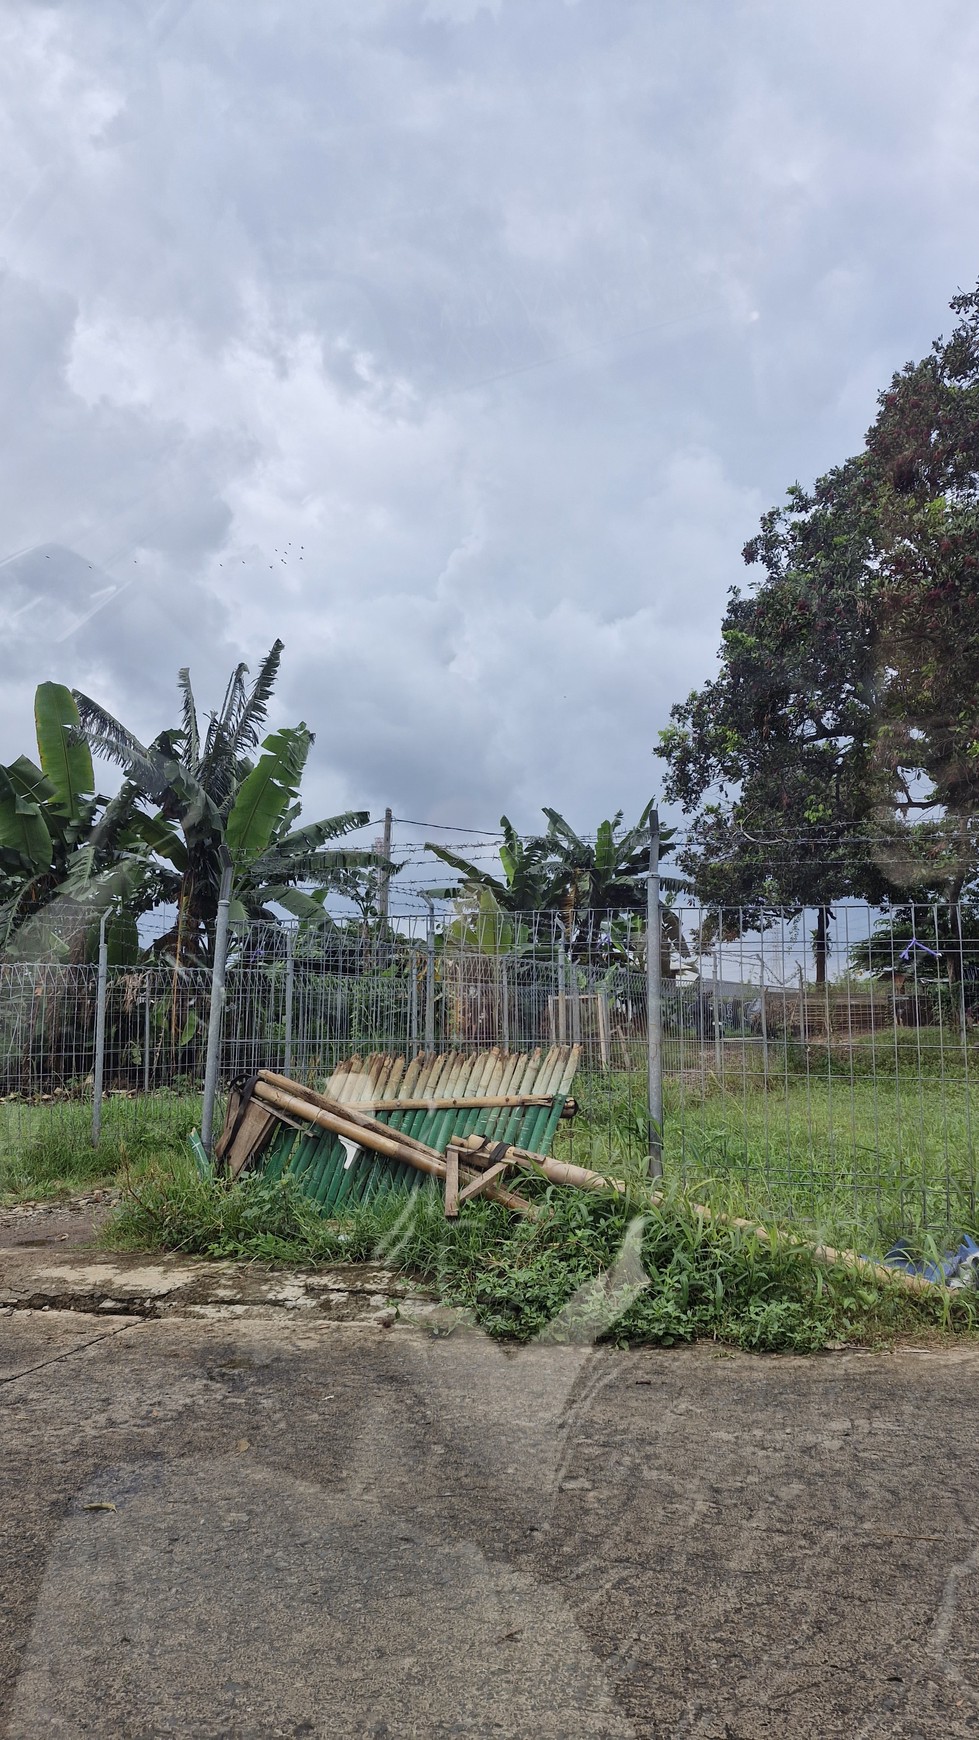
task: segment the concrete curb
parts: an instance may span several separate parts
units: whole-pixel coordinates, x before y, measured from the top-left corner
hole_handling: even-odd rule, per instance
[[[43,1251],[15,1247],[0,1251],[0,1312],[50,1310],[160,1318],[171,1315],[193,1317],[291,1312],[316,1313],[336,1321],[374,1322],[387,1328],[399,1319],[418,1321],[438,1315],[441,1309],[431,1295],[378,1264],[348,1264],[313,1272],[268,1269],[249,1264],[164,1256],[152,1258],[92,1251]]]

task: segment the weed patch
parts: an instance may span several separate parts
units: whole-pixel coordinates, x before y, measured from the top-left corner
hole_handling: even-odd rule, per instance
[[[974,1328],[978,1307],[969,1294],[910,1293],[898,1284],[819,1264],[809,1250],[784,1237],[758,1238],[753,1231],[704,1220],[679,1192],[655,1206],[640,1188],[616,1198],[535,1185],[537,1217],[519,1220],[494,1203],[472,1203],[456,1222],[445,1221],[438,1191],[428,1186],[411,1194],[390,1193],[336,1220],[325,1219],[289,1176],[274,1181],[252,1174],[230,1187],[181,1162],[132,1179],[108,1235],[115,1245],[310,1267],[340,1260],[375,1260],[432,1283],[443,1302],[460,1308],[492,1336],[511,1339],[607,1340],[623,1346],[653,1343],[667,1346],[706,1337],[757,1351],[813,1351],[831,1341],[875,1342],[926,1324],[957,1330]]]

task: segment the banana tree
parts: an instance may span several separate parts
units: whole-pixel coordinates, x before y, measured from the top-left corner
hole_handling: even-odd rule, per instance
[[[597,948],[601,934],[625,914],[644,914],[647,900],[646,879],[649,869],[649,821],[654,802],[650,801],[634,826],[622,831],[623,811],[599,823],[594,839],[579,836],[560,813],[546,806],[543,811],[548,821],[547,832],[529,844],[544,854],[549,872],[551,904],[561,913],[575,953],[590,954]],[[661,904],[661,920],[666,938],[679,937],[679,928],[668,902]],[[670,853],[676,830],[666,829],[660,831],[660,857]],[[671,895],[685,887],[680,878],[661,875],[661,886]]]
[[[327,844],[366,824],[368,812],[351,811],[300,827],[299,788],[313,736],[305,723],[279,730],[259,742],[284,645],[277,639],[249,686],[247,665],[238,664],[229,680],[221,708],[211,713],[202,731],[188,669],[180,670],[181,725],[160,733],[147,747],[94,700],[75,691],[82,726],[90,748],[121,766],[129,783],[158,810],[148,823],[155,831],[155,851],[170,863],[178,878],[176,924],[158,946],[173,954],[175,962],[208,962],[212,957],[224,845],[230,851],[234,867],[232,914],[239,919],[273,917],[276,905],[303,919],[328,922],[324,908],[301,885],[327,888],[338,874],[379,863],[377,853],[336,848]]]
[[[148,819],[137,811],[137,792],[128,787],[112,800],[96,795],[91,752],[81,733],[78,708],[67,687],[47,681],[38,686],[35,697],[35,728],[38,763],[25,756],[0,769],[0,947],[23,956],[76,955],[84,952],[102,910],[124,898],[132,919],[132,937],[124,952],[135,949],[135,918],[169,893],[165,869],[155,862],[145,832]],[[124,948],[117,931],[115,947]]]
[[[504,840],[498,849],[503,876],[496,876],[442,846],[427,842],[425,848],[460,874],[462,890],[474,895],[489,894],[498,911],[508,913],[530,912],[549,909],[553,893],[553,879],[549,864],[549,848],[546,841],[539,839],[526,842],[516,831],[508,817],[504,815],[499,821]]]

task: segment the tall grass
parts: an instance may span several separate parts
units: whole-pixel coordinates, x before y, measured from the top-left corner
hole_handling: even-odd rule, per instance
[[[979,1101],[967,1081],[925,1071],[919,1077],[833,1070],[823,1057],[802,1076],[770,1075],[767,1087],[760,1070],[738,1072],[729,1062],[723,1082],[706,1069],[699,1079],[667,1081],[664,1126],[664,1169],[668,1180],[680,1182],[714,1209],[808,1226],[824,1240],[882,1255],[899,1235],[946,1244],[977,1228],[976,1184]],[[607,1172],[635,1178],[643,1169],[648,1144],[644,1077],[634,1073],[584,1077],[578,1095],[582,1110],[574,1125],[559,1127],[556,1152]]]

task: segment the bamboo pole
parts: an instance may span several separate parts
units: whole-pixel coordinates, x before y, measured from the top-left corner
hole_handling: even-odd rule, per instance
[[[599,1189],[625,1193],[628,1187],[623,1181],[610,1179],[595,1171],[510,1145],[506,1146],[504,1153],[496,1153],[499,1145],[484,1137],[475,1135],[452,1138],[463,1154],[485,1148],[493,1161],[505,1159],[515,1164],[532,1166],[544,1174],[551,1182],[589,1190]]]
[[[791,1235],[783,1235],[786,1243],[824,1266],[843,1267],[877,1281],[894,1282],[917,1293],[930,1290],[936,1283],[863,1257],[856,1252],[824,1245],[811,1245]],[[624,1182],[610,1179],[590,1170],[509,1146],[502,1158],[534,1166],[553,1182],[583,1189],[609,1189],[622,1194],[628,1189]],[[764,1243],[774,1243],[771,1230],[749,1220],[712,1211],[708,1205],[689,1201],[687,1207],[706,1220],[747,1231]],[[471,1153],[485,1142],[484,1137],[459,1138],[458,1145],[463,1153],[468,1149]],[[660,1191],[649,1197],[650,1206],[661,1207],[666,1199]]]
[[[347,1102],[321,1093],[268,1071],[260,1071],[257,1083],[268,1085],[288,1095],[294,1096],[308,1105],[344,1118],[349,1122],[368,1129],[377,1127],[369,1112],[362,1110],[360,1102]],[[413,1136],[401,1131],[389,1131],[385,1126],[385,1132],[399,1141],[403,1146],[415,1148],[424,1153],[431,1154],[434,1150],[427,1144]]]
[[[776,1233],[774,1241],[770,1230],[747,1219],[731,1216],[722,1212],[716,1214],[706,1205],[690,1201],[688,1207],[707,1220],[748,1231],[761,1242],[770,1244],[777,1241],[779,1237],[793,1249],[806,1254],[824,1266],[839,1266],[879,1281],[895,1281],[916,1293],[929,1290],[936,1284],[924,1278],[874,1261],[848,1249],[839,1249],[826,1245],[811,1245],[793,1235]],[[652,1197],[653,1206],[660,1206],[664,1199],[660,1193]]]
[[[539,1093],[519,1094],[504,1094],[500,1093],[447,1096],[367,1099],[348,1102],[364,1112],[433,1110],[462,1110],[547,1107],[552,1104],[552,1095]]]

